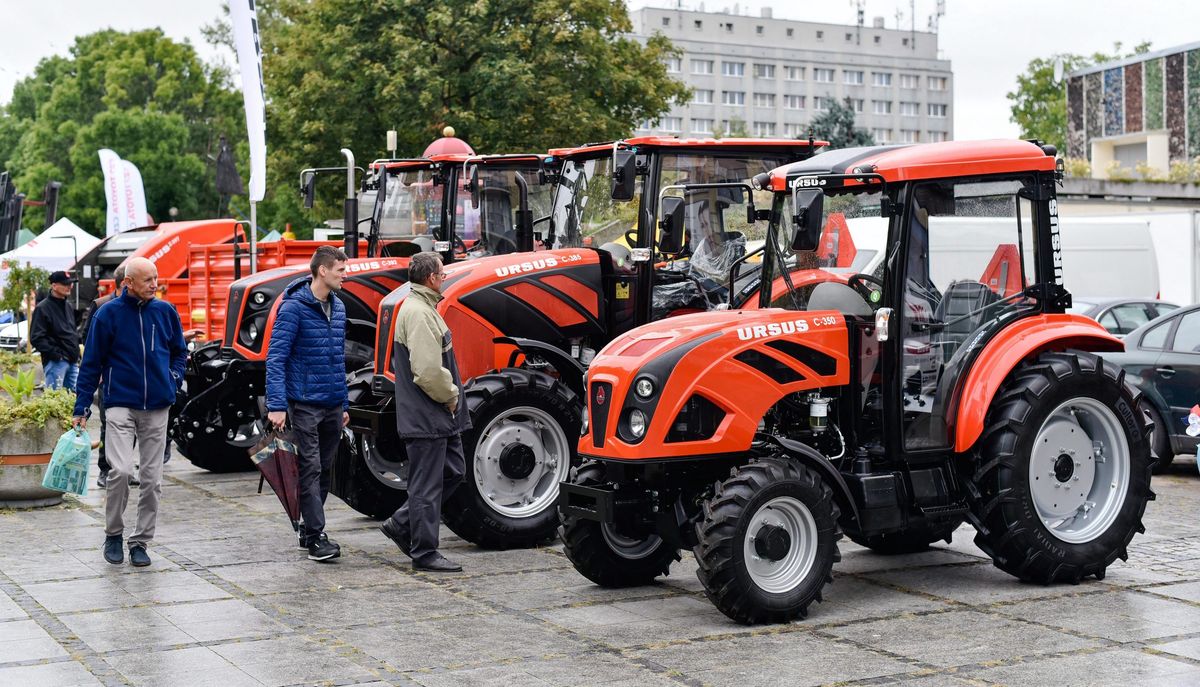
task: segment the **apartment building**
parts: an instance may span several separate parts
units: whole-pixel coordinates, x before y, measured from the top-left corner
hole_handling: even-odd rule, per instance
[[[675,107],[656,122],[642,122],[637,133],[703,137],[718,131],[728,132],[739,119],[752,137],[799,137],[807,134],[809,122],[833,103],[849,98],[856,113],[856,125],[871,132],[877,143],[927,142],[953,139],[952,101],[953,79],[950,60],[939,58],[936,33],[887,29],[881,17],[862,27],[775,19],[767,8],[758,16],[677,9],[644,8],[631,13],[635,36],[645,38],[661,32],[682,51],[681,57],[668,61],[668,72],[694,89],[692,101]]]

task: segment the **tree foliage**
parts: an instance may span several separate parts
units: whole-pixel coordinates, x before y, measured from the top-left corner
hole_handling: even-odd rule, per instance
[[[149,214],[164,220],[170,207],[177,207],[182,218],[204,218],[216,212],[217,200],[207,155],[214,155],[217,136],[223,132],[235,139],[243,138],[245,127],[238,94],[229,87],[226,71],[203,64],[190,44],[173,41],[157,29],[126,33],[107,30],[78,37],[66,56],[43,58],[32,74],[15,85],[12,98],[0,114],[0,165],[12,171],[15,185],[36,199],[47,180],[64,182],[58,212],[98,235],[103,235],[106,203],[97,149],[107,147],[138,166],[144,180]],[[31,208],[26,221],[32,226],[40,223],[42,210]]]
[[[828,110],[813,118],[810,124],[812,135],[815,139],[827,141],[832,149],[861,146],[869,146],[875,144],[873,137],[865,130],[856,127],[855,114],[850,99],[846,98],[844,102],[840,103],[835,101],[831,102]]]
[[[1065,74],[1090,66],[1149,52],[1150,42],[1139,43],[1130,53],[1122,54],[1122,43],[1114,43],[1112,55],[1097,51],[1091,55],[1061,54],[1046,58],[1035,58],[1029,62],[1025,72],[1017,75],[1017,88],[1007,94],[1011,113],[1010,120],[1020,127],[1020,138],[1034,139],[1053,144],[1061,151],[1066,151],[1067,135],[1067,111]],[[1061,62],[1064,80],[1055,80],[1055,62]]]

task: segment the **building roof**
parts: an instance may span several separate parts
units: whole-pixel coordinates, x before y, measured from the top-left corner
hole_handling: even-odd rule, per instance
[[[1187,44],[1135,55],[1072,71],[1067,74],[1067,78],[1071,78],[1104,71],[1164,57],[1169,55],[1192,51],[1200,48],[1200,41]]]
[[[615,143],[623,148],[638,147],[684,148],[702,150],[724,148],[756,148],[765,147],[807,149],[809,145],[808,139],[736,138],[682,138],[663,136],[641,136],[614,142],[594,143],[574,148],[561,148],[549,150],[551,156],[566,157],[603,151],[612,151]],[[828,141],[813,141],[813,147],[828,147]]]

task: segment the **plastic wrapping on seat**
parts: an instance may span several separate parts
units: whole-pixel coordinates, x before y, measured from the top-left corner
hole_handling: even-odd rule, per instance
[[[689,260],[689,268],[693,276],[711,280],[723,286],[727,286],[730,270],[734,263],[746,253],[746,238],[740,233],[727,232],[723,240],[706,238],[697,243]]]
[[[691,280],[687,280],[676,283],[668,284],[656,284],[653,289],[651,306],[652,316],[655,320],[668,316],[673,312],[682,309],[709,310],[709,304],[697,284]]]

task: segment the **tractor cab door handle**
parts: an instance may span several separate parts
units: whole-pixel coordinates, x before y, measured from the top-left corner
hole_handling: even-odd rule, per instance
[[[1169,378],[1175,375],[1176,371],[1173,367],[1169,366],[1165,366],[1156,368],[1156,371],[1164,378]]]

